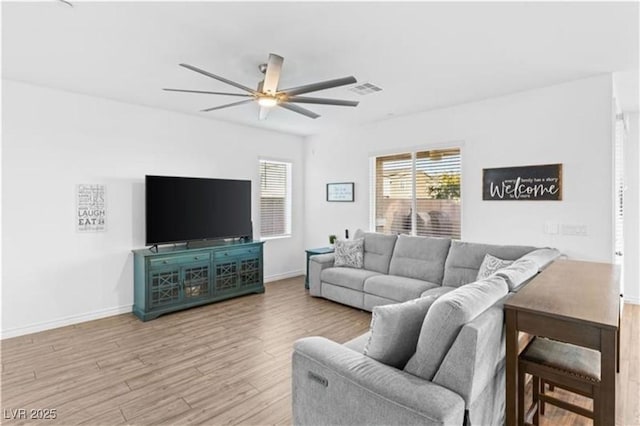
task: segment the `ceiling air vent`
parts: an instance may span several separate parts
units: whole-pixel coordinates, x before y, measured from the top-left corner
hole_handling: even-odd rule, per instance
[[[378,92],[382,90],[382,88],[370,83],[365,83],[358,85],[347,90],[349,90],[363,96],[369,94]]]

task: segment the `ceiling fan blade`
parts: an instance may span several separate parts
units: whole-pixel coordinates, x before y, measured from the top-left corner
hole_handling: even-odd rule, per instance
[[[218,76],[196,67],[192,66],[188,64],[178,64],[181,66],[191,70],[212,78],[233,86],[253,94],[257,93],[253,89],[236,82],[234,82],[223,77]]]
[[[304,115],[313,119],[320,117],[320,115],[313,112],[304,108],[291,104],[284,102],[278,104],[278,106],[282,107],[291,111]]]
[[[201,110],[201,112],[207,112],[221,109],[230,107],[247,103],[252,102],[255,100],[253,99],[247,99],[249,100],[244,100],[232,103],[219,106],[205,109]]]
[[[270,54],[268,59],[264,82],[263,87],[263,92],[271,95],[275,95],[280,77],[281,70],[284,58],[278,55],[274,54]]]
[[[265,120],[269,114],[269,113],[271,110],[271,108],[264,107],[260,107],[259,119],[261,120]]]
[[[220,92],[216,92],[206,91],[194,90],[178,89],[166,88],[161,89],[165,91],[179,92],[194,93],[203,94],[224,95],[229,96],[246,97],[250,97],[253,95],[241,94],[234,93]]]
[[[335,99],[328,99],[309,97],[305,97],[296,96],[287,98],[286,102],[295,103],[321,104],[325,105],[346,106],[354,107],[358,105],[360,101],[341,100]]]
[[[348,77],[330,80],[322,82],[314,83],[310,84],[289,89],[282,90],[278,92],[290,96],[317,91],[323,90],[355,83],[358,81],[352,76]]]

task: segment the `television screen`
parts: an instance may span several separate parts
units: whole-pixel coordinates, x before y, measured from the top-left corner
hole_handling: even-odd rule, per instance
[[[145,179],[146,187],[146,245],[197,240],[227,238],[248,236],[252,235],[251,222],[251,180],[238,180],[153,176],[147,175]]]

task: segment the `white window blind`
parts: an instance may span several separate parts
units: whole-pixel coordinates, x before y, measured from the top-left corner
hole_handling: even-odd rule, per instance
[[[390,234],[405,234],[454,238],[459,239],[461,235],[460,204],[460,182],[461,174],[460,151],[458,148],[407,153],[375,158],[374,189],[372,216],[375,220],[374,229],[379,232]]]
[[[291,235],[291,163],[266,160],[260,160],[260,200],[261,238],[285,236]]]
[[[616,263],[622,263],[624,247],[624,194],[625,190],[624,171],[624,145],[625,131],[623,118],[621,116],[617,118],[615,127],[614,160],[615,198],[615,226],[615,253]]]

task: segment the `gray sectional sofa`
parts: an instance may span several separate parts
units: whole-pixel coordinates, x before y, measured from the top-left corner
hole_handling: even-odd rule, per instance
[[[333,267],[332,255],[312,256],[310,266],[310,294],[374,312],[374,320],[386,309],[410,304],[412,299],[431,299],[425,316],[419,319],[419,334],[414,342],[407,342],[413,354],[405,366],[390,366],[376,359],[368,351],[381,319],[372,322],[372,331],[342,345],[321,337],[305,338],[295,342],[293,356],[292,392],[294,425],[389,425],[393,424],[450,425],[496,425],[504,423],[504,328],[502,304],[510,292],[518,289],[561,254],[555,249],[477,244],[437,238],[383,235],[358,231],[354,238],[364,238],[364,268]],[[486,254],[516,262],[485,279],[475,280]]]
[[[364,268],[333,267],[334,255],[328,254],[312,256],[309,263],[309,292],[311,296],[321,297],[368,311],[379,305],[402,302],[412,299],[432,295],[439,296],[475,280],[486,253],[501,259],[516,261],[528,268],[509,284],[510,291],[515,291],[561,254],[554,249],[525,246],[480,244],[440,238],[387,235],[376,233],[368,233],[358,230],[353,239],[364,238]]]

